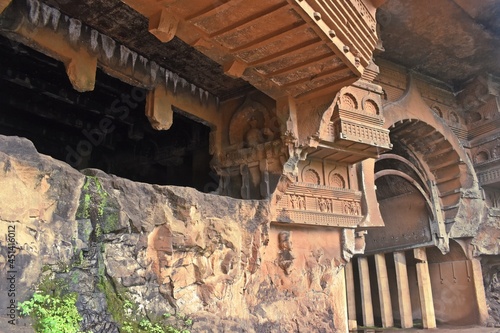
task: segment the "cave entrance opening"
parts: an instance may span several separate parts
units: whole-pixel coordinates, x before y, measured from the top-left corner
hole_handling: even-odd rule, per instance
[[[152,128],[145,114],[146,90],[132,86],[108,75],[101,70],[97,69],[95,90],[81,93],[72,88],[63,64],[28,47],[0,36],[0,135],[25,137],[31,141],[39,152],[68,163],[76,169],[97,168],[109,173],[132,180],[154,184],[187,186],[206,192],[214,191],[218,184],[217,175],[210,170],[209,138],[211,127],[185,116],[188,112],[174,108],[173,125],[169,130],[159,131]]]

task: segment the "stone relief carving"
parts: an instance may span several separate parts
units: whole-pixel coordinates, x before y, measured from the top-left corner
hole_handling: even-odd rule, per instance
[[[277,136],[279,132],[279,125],[274,114],[274,110],[271,111],[262,104],[256,101],[250,100],[246,100],[240,108],[236,111],[231,120],[229,131],[229,140],[231,145],[236,145],[240,148],[253,148],[263,143],[273,141]]]
[[[369,100],[369,99],[364,102],[364,110],[365,112],[370,114],[377,115],[379,114],[379,108],[377,104],[372,100]]]
[[[303,181],[307,183],[315,184],[319,185],[320,183],[320,177],[318,173],[318,172],[313,169],[308,169],[303,172]]]
[[[500,157],[500,146],[498,145],[494,147],[492,151],[492,158],[496,158],[495,159]]]
[[[475,164],[483,163],[489,160],[489,155],[487,151],[480,151],[475,155],[474,160]]]
[[[355,110],[358,108],[358,104],[355,97],[351,94],[347,93],[342,96],[341,103],[343,107]]]
[[[291,204],[291,208],[294,209],[306,210],[305,201],[305,197],[301,195],[288,195],[289,199],[289,201]]]
[[[381,112],[381,100],[380,96],[381,92],[376,94],[367,93],[366,88],[353,85],[342,89],[340,98],[333,103],[324,115],[324,125],[321,126],[318,137],[319,141],[323,141],[328,142],[329,149],[342,151],[346,154],[353,153],[349,156],[344,157],[342,161],[351,164],[358,162],[371,154],[375,159],[382,152],[392,148],[388,129],[383,128],[384,118]],[[360,151],[366,157],[361,157]]]
[[[290,238],[290,231],[283,231],[278,234],[278,244],[280,252],[278,258],[278,266],[283,269],[286,275],[290,274],[293,263],[294,258],[291,252],[292,250]]]
[[[340,188],[345,188],[346,186],[344,178],[339,174],[337,173],[331,173],[329,177],[329,185],[333,187]]]
[[[343,201],[342,206],[343,213],[349,215],[361,215],[361,207],[359,202],[349,201]]]
[[[321,212],[325,212],[329,213],[333,212],[333,206],[332,199],[322,198],[317,198],[318,202],[319,209]]]
[[[280,133],[280,125],[274,109],[264,102],[260,102],[248,97],[245,101],[235,112],[230,120],[228,132],[229,146],[224,147],[224,152],[216,156],[212,163],[221,179],[218,193],[244,199],[262,199],[270,196],[285,163],[287,159],[286,152],[287,147],[283,143]]]
[[[354,190],[337,188],[329,186],[312,184],[299,182],[291,185],[283,196],[279,196],[274,207],[275,221],[305,225],[318,225],[339,227],[341,226],[352,227],[357,225],[362,220],[361,201],[361,192]]]

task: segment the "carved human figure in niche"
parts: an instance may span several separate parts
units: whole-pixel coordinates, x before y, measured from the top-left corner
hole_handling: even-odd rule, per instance
[[[297,196],[293,195],[290,195],[289,198],[290,198],[291,206],[292,209],[297,209],[298,207],[298,201]]]
[[[251,148],[263,143],[274,140],[279,130],[279,126],[276,122],[276,117],[273,110],[269,109],[262,104],[254,100],[248,99],[240,107],[233,116],[230,123],[229,132],[229,140],[231,145],[234,145],[239,148]]]
[[[292,249],[290,239],[290,232],[286,231],[283,231],[278,234],[278,246],[280,251],[278,258],[278,266],[283,269],[286,275],[289,275],[291,271],[291,267],[293,263],[294,258],[291,252]]]
[[[330,212],[331,210],[331,206],[332,204],[330,199],[320,198],[318,200],[319,207],[321,212]]]
[[[251,117],[249,122],[250,128],[245,134],[244,140],[246,147],[254,147],[260,144],[274,139],[274,133],[268,128],[262,128],[262,129],[258,127],[259,123],[255,117]]]
[[[349,201],[344,201],[343,204],[343,210],[344,214],[352,215],[352,209],[351,202]]]
[[[318,198],[318,205],[320,209],[321,213],[322,212],[324,211],[324,206],[325,208],[323,198]]]
[[[299,209],[305,210],[305,198],[302,196],[298,196],[298,203]]]
[[[351,201],[344,201],[343,206],[343,208],[344,214],[353,215],[361,215],[361,208],[359,203]]]
[[[353,202],[354,206],[354,215],[361,215],[361,208],[360,203],[356,202]]]

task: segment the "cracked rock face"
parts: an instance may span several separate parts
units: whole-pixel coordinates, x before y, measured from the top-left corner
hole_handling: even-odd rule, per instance
[[[287,332],[300,331],[333,332],[341,321],[343,286],[341,247],[341,229],[300,228],[274,225],[269,222],[269,201],[240,200],[198,192],[189,188],[136,183],[92,169],[79,172],[60,162],[39,154],[27,139],[0,136],[0,197],[0,231],[6,235],[9,226],[15,226],[17,290],[16,301],[23,301],[31,296],[34,287],[41,278],[49,275],[65,280],[70,290],[79,293],[77,306],[83,317],[82,329],[97,332],[118,332],[119,324],[113,314],[112,294],[128,298],[139,306],[138,311],[150,317],[170,313],[181,313],[193,319],[192,332],[240,331],[245,332]],[[1,237],[0,267],[4,272],[8,261],[6,238]],[[4,293],[9,287],[3,278],[0,282],[0,291]],[[8,299],[0,298],[0,306],[6,307]]]

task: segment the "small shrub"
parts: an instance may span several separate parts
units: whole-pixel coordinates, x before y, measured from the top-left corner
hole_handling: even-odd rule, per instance
[[[70,293],[59,296],[55,296],[39,292],[35,292],[31,299],[18,304],[18,308],[22,316],[30,316],[35,320],[34,328],[37,333],[51,333],[55,332],[62,333],[81,333],[79,324],[82,319],[76,307],[77,293]]]

